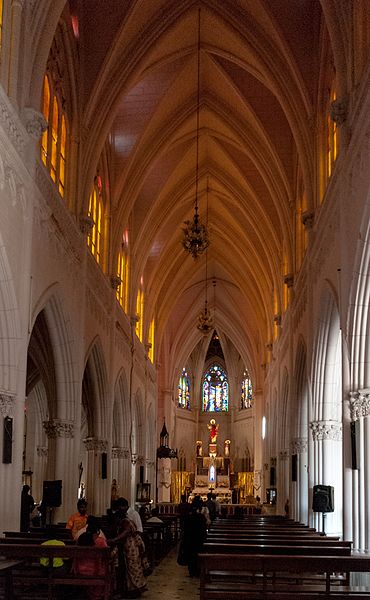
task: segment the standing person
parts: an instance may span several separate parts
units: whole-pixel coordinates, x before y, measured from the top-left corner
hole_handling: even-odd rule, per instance
[[[143,529],[142,520],[140,515],[135,509],[135,508],[129,506],[128,510],[127,511],[127,518],[131,520],[134,524],[136,528],[139,533],[143,533]]]
[[[182,532],[184,528],[184,524],[186,517],[189,513],[191,509],[191,505],[187,502],[186,495],[184,494],[182,495],[181,496],[181,501],[178,506],[178,511],[180,522],[180,528],[181,532]]]
[[[210,521],[213,522],[216,517],[216,505],[213,499],[213,495],[210,491],[207,495],[207,500],[204,505],[208,508]]]
[[[109,544],[117,544],[118,548],[118,571],[117,576],[118,590],[120,593],[124,592],[125,596],[131,598],[136,598],[141,596],[142,592],[146,590],[146,581],[143,570],[143,557],[145,557],[145,547],[141,536],[132,520],[128,518],[127,514],[129,507],[128,501],[124,498],[118,498],[115,504],[116,511],[115,515],[116,521],[117,532],[115,537],[109,540]],[[123,590],[126,586],[126,591]]]
[[[30,493],[30,486],[24,485],[22,489],[21,496],[21,502],[20,525],[20,531],[25,532],[29,531],[30,527],[30,517],[35,505],[34,499]]]
[[[70,530],[72,539],[76,540],[78,536],[78,531],[86,527],[88,515],[87,514],[87,503],[85,499],[79,499],[77,503],[77,512],[72,514],[67,521],[66,528]]]
[[[200,572],[198,558],[198,554],[202,551],[203,545],[206,540],[207,530],[207,524],[206,517],[202,514],[203,502],[199,496],[195,496],[191,505],[190,513],[185,517],[183,537],[183,545],[185,558],[187,563],[190,577],[194,577],[199,576]]]

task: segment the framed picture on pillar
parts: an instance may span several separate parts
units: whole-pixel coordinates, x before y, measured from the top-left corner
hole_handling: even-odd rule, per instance
[[[137,486],[136,498],[136,502],[141,503],[146,503],[150,501],[150,483],[138,483]]]

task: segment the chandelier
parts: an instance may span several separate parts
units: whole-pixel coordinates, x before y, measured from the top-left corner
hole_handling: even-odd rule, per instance
[[[204,310],[199,314],[197,327],[203,335],[207,335],[214,327],[213,323],[213,319],[208,309],[207,291],[208,275],[208,251],[206,251],[206,265],[205,288],[205,301]]]
[[[196,124],[196,181],[194,213],[193,220],[188,220],[184,222],[185,227],[182,228],[183,234],[183,238],[182,243],[185,250],[195,259],[205,251],[209,245],[209,239],[207,227],[200,222],[198,211],[198,196],[199,174],[199,132],[200,98],[200,10],[199,8],[198,17],[198,37],[197,60],[197,101]]]

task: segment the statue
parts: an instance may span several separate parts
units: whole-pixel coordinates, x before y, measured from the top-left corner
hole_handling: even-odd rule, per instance
[[[209,423],[208,426],[208,428],[210,432],[210,443],[212,443],[212,444],[217,442],[217,438],[219,426],[216,423],[215,419],[212,418]]]

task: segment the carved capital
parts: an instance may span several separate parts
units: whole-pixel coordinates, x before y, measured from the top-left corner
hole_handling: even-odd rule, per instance
[[[122,282],[122,279],[117,275],[112,275],[110,278],[111,288],[117,291]]]
[[[294,275],[290,273],[288,274],[286,274],[283,279],[285,285],[289,288],[293,286],[294,280]]]
[[[13,415],[13,410],[15,401],[15,397],[9,394],[4,393],[0,393],[0,414],[4,417],[12,417]]]
[[[94,221],[92,217],[90,216],[85,215],[81,215],[79,219],[79,225],[81,233],[88,235],[90,234],[94,225]]]
[[[57,419],[53,419],[42,423],[47,436],[49,439],[64,438],[74,438],[74,423],[70,421],[64,421]]]
[[[112,460],[113,458],[118,459],[125,459],[129,458],[129,452],[128,450],[121,447],[112,447]]]
[[[307,438],[296,438],[292,440],[291,446],[292,454],[300,454],[306,452],[307,452],[308,446],[308,442]]]
[[[41,458],[49,456],[48,455],[48,448],[46,447],[38,446],[37,449],[37,456]]]
[[[279,457],[280,461],[286,461],[289,457],[289,450],[286,449],[279,452]]]
[[[83,440],[83,441],[86,451],[106,452],[108,447],[108,443],[107,440],[103,440],[95,437],[88,437]]]
[[[310,423],[310,427],[312,432],[312,436],[314,441],[321,440],[327,440],[342,441],[342,424],[336,421],[315,421]]]
[[[275,314],[273,319],[275,324],[279,327],[281,326],[281,314]]]
[[[367,389],[362,389],[349,393],[350,399],[349,398],[351,420],[355,421],[362,417],[367,417],[370,413],[370,388],[365,388]]]
[[[33,139],[39,140],[43,132],[48,128],[48,124],[43,114],[30,107],[26,107],[23,111],[23,118],[27,132]]]
[[[301,217],[301,221],[306,230],[310,230],[312,227],[314,223],[314,211],[304,211]]]
[[[339,126],[346,122],[348,105],[346,100],[335,99],[331,104],[330,109],[330,114],[332,121],[336,123]]]

